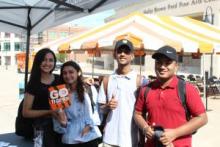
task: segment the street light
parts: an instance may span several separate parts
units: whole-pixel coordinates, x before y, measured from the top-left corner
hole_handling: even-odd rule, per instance
[[[205,22],[213,25],[214,23],[214,15],[213,10],[211,6],[207,6],[206,10],[203,16],[203,21]],[[210,63],[211,61],[210,72],[210,77],[213,76],[213,54],[211,54],[211,59]]]
[[[206,9],[206,10],[203,16],[203,21],[205,22],[213,25],[214,23],[214,17],[213,10],[211,6],[207,6]],[[208,111],[208,105],[207,90],[207,85],[206,83],[208,78],[208,74],[206,71],[204,74],[204,94],[206,101],[206,111]],[[210,68],[210,77],[213,76],[213,53],[211,53],[211,56],[210,65],[211,63]],[[203,67],[204,69],[204,65],[203,63]],[[204,63],[204,58],[203,61]]]

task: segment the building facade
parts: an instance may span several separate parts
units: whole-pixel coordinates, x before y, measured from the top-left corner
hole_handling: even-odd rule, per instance
[[[26,40],[25,36],[17,34],[4,32],[0,32],[0,67],[5,67],[7,68],[11,66],[16,66],[17,64],[16,55],[17,53],[25,51],[26,45]],[[35,48],[47,43],[55,40],[60,38],[64,38],[69,36],[72,35],[77,34],[86,30],[87,30],[87,28],[78,26],[68,25],[64,24],[44,31],[37,34],[31,35],[30,42],[30,52],[33,52]]]
[[[25,43],[24,42],[24,38],[20,35],[11,33],[1,32],[0,35],[0,66],[5,67],[16,65],[16,54],[19,52],[24,50]]]
[[[220,0],[164,0],[145,0],[145,1],[131,5],[127,7],[123,7],[117,10],[115,15],[106,19],[106,21],[110,21],[119,18],[137,10],[145,14],[161,15],[182,16],[187,16],[201,21],[205,21],[216,26],[220,27]],[[195,74],[204,75],[204,71],[208,72],[210,77],[212,75],[220,77],[220,69],[214,66],[215,65],[220,64],[220,56],[214,53],[213,54],[203,55],[198,59],[192,58],[192,54],[185,55],[181,59],[179,72],[189,74],[190,73]],[[154,66],[154,62],[149,54],[145,58],[148,64],[144,66],[145,71],[153,73]]]

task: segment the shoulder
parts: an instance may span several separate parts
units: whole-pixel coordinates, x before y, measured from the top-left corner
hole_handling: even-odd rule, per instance
[[[199,92],[197,89],[196,85],[194,85],[191,83],[187,81],[185,81],[186,88],[186,92],[189,93],[193,92],[194,91]]]
[[[35,91],[40,88],[37,87],[39,87],[39,83],[31,82],[29,81],[27,84],[25,91],[26,92],[30,93],[31,94],[35,94]]]

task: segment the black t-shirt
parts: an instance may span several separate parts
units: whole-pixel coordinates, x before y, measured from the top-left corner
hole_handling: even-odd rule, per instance
[[[48,99],[49,97],[49,93],[48,88],[51,86],[59,85],[60,83],[59,75],[53,75],[55,76],[54,81],[50,84],[45,84],[40,82],[39,84],[34,84],[29,82],[26,88],[26,92],[27,92],[33,95],[34,96],[34,100],[32,109],[37,110],[49,110],[50,108]]]

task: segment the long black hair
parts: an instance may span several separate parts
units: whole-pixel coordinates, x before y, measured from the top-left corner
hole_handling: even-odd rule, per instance
[[[39,50],[36,54],[34,58],[34,60],[31,72],[30,77],[29,83],[35,84],[39,84],[41,80],[41,69],[40,67],[42,63],[44,60],[45,56],[49,53],[51,53],[53,55],[54,59],[54,66],[52,70],[49,72],[52,73],[55,67],[56,63],[56,57],[53,51],[48,48],[44,48],[40,50]]]
[[[77,79],[77,83],[76,90],[78,97],[79,101],[82,102],[84,101],[84,92],[85,92],[83,80],[82,71],[80,65],[73,61],[68,61],[66,62],[61,66],[60,77],[62,83],[65,83],[63,77],[63,71],[64,67],[69,66],[73,67],[77,72],[78,74]]]

